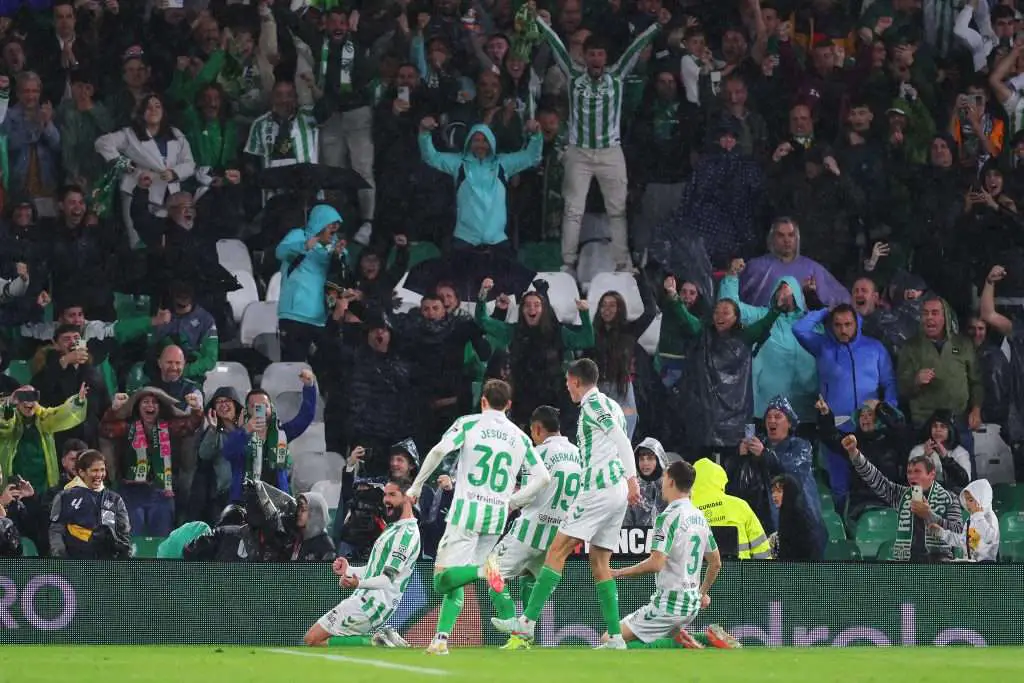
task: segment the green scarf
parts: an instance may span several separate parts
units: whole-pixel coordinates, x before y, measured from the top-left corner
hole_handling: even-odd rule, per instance
[[[541,41],[541,32],[537,24],[538,18],[535,10],[529,3],[524,3],[516,12],[514,18],[514,31],[511,42],[511,53],[520,60],[529,63],[533,47]]]
[[[356,52],[354,42],[347,36],[345,41],[339,46],[339,93],[346,93],[351,92],[353,87],[353,70]],[[322,42],[320,60],[319,76],[317,85],[320,90],[325,90],[326,77],[328,69],[331,42],[330,37],[325,35]]]
[[[910,507],[913,491],[913,487],[907,487],[901,498],[898,509],[898,521],[897,534],[893,549],[893,559],[899,561],[910,561],[914,516]],[[927,500],[933,512],[941,518],[945,518],[947,512],[953,504],[953,496],[937,483],[933,483],[927,495]],[[951,554],[949,545],[940,537],[927,533],[925,537],[925,545],[928,553]]]
[[[292,461],[287,442],[287,438],[277,419],[276,412],[271,412],[267,418],[268,427],[265,441],[256,432],[250,435],[246,448],[246,473],[255,480],[262,481],[264,472],[286,470],[290,470]],[[246,411],[243,417],[243,424],[247,422],[252,416]]]
[[[121,156],[115,161],[104,175],[95,185],[91,195],[91,202],[93,213],[102,220],[112,212],[115,198],[118,192],[123,172],[132,164],[127,157]]]

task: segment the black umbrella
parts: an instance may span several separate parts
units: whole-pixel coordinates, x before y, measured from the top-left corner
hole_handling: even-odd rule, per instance
[[[361,190],[370,188],[369,183],[359,174],[351,169],[341,168],[321,164],[302,163],[286,166],[281,166],[264,170],[260,173],[259,184],[260,188],[305,193],[315,193],[321,190]]]
[[[536,272],[511,259],[488,251],[459,251],[448,256],[421,262],[410,269],[404,288],[422,295],[434,291],[439,282],[449,282],[454,285],[456,293],[462,301],[476,301],[482,281],[486,278],[493,278],[495,285],[488,295],[491,300],[500,294],[519,295],[528,288],[536,276]]]

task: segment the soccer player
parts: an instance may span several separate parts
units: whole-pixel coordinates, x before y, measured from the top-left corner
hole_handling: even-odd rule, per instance
[[[610,636],[600,649],[627,649],[620,632],[617,588],[610,569],[610,558],[619,541],[620,530],[628,504],[636,504],[641,499],[632,447],[626,432],[626,421],[620,406],[597,389],[599,367],[592,360],[582,359],[572,363],[567,372],[566,383],[569,394],[581,407],[577,434],[584,465],[583,482],[572,511],[562,523],[548,551],[545,563],[522,616],[517,619],[492,618],[492,623],[497,630],[532,642],[536,623],[547,601],[557,588],[565,562],[578,543],[590,542],[589,559],[602,614]]]
[[[484,577],[493,592],[502,593],[505,586],[497,561],[492,552],[504,529],[510,504],[518,508],[525,506],[548,484],[550,477],[543,463],[537,458],[529,439],[506,415],[511,406],[511,388],[506,382],[491,379],[483,387],[480,413],[459,418],[426,457],[420,471],[408,494],[417,499],[424,484],[449,452],[459,451],[456,485],[445,532],[439,544],[434,567],[434,589],[443,596],[435,637],[426,651],[430,654],[446,655],[448,638],[463,605],[464,586]],[[513,495],[515,479],[524,464],[529,470],[529,482]]]
[[[334,573],[340,577],[339,584],[342,588],[354,589],[353,593],[317,621],[306,633],[304,641],[309,646],[338,645],[375,645],[389,647],[409,647],[395,630],[386,626],[386,622],[400,603],[420,553],[420,537],[418,523],[413,512],[413,498],[407,493],[412,484],[408,478],[393,478],[385,485],[383,498],[388,525],[373,545],[367,564],[362,567],[350,567],[344,557],[336,559],[333,565]]]
[[[542,36],[550,47],[554,60],[569,81],[569,145],[564,158],[562,247],[563,271],[574,274],[578,258],[581,223],[592,178],[596,177],[604,199],[612,236],[612,254],[618,270],[629,270],[632,266],[627,243],[627,169],[621,146],[620,121],[626,78],[638,62],[644,49],[654,40],[661,28],[660,23],[654,23],[634,40],[614,64],[607,66],[607,43],[595,33],[584,42],[585,69],[574,62],[565,46],[545,20],[537,19],[537,25]]]
[[[656,517],[651,555],[644,561],[629,567],[612,570],[613,577],[620,578],[656,573],[656,589],[649,603],[621,620],[622,637],[630,649],[640,648],[653,649],[681,647],[700,650],[705,646],[686,630],[700,609],[710,606],[710,590],[722,566],[720,554],[710,528],[703,514],[690,500],[690,493],[696,474],[693,466],[683,460],[669,465],[662,478],[662,495],[667,504],[665,510]],[[739,647],[739,643],[720,626],[711,625],[703,640],[717,647],[729,649]],[[700,578],[704,559],[709,563],[702,583]]]
[[[550,406],[540,406],[532,413],[530,423],[531,438],[537,447],[537,454],[549,471],[551,479],[545,490],[525,508],[510,530],[499,543],[495,551],[500,572],[504,579],[519,577],[521,598],[524,606],[528,604],[535,579],[539,576],[548,550],[562,522],[568,513],[580,489],[583,465],[579,450],[559,432],[559,410]],[[515,606],[506,588],[502,593],[491,592],[492,603],[499,619],[513,619],[516,615]],[[528,649],[531,644],[527,641],[513,634],[503,649]]]

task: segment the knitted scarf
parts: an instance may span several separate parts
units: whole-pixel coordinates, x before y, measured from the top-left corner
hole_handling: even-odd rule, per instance
[[[148,483],[150,479],[150,470],[152,470],[152,483],[166,491],[173,491],[171,440],[167,421],[162,420],[158,422],[149,434],[140,419],[131,423],[128,436],[130,447],[134,450],[136,458],[135,464],[129,467],[128,481],[138,483]]]
[[[893,559],[899,561],[910,561],[913,529],[913,515],[910,506],[913,491],[913,487],[908,487],[902,495],[898,508],[898,521],[897,534],[893,549]],[[954,497],[937,483],[933,483],[927,495],[927,501],[936,515],[943,519],[953,503]],[[948,552],[950,547],[942,538],[928,533],[925,537],[925,544],[929,553]]]
[[[265,439],[254,433],[250,435],[246,448],[246,472],[256,481],[262,480],[264,471],[283,470],[290,470],[292,462],[285,433],[279,424],[275,413],[271,412],[267,419],[267,433]],[[243,419],[243,424],[250,419],[250,415],[246,412]]]
[[[351,92],[353,87],[352,75],[355,58],[355,46],[351,39],[347,38],[340,46],[339,69],[339,92],[344,93]],[[324,91],[329,62],[329,57],[331,41],[329,37],[325,36],[322,42],[321,53],[319,63],[319,70],[318,87]]]

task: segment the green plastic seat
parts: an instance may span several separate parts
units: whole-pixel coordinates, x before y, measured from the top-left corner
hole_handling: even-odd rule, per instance
[[[835,512],[835,502],[829,490],[820,483],[818,485],[818,494],[820,501],[821,508],[823,512],[830,511]]]
[[[1024,541],[1015,541],[1009,542],[1001,541],[999,552],[999,562],[1024,563]]]
[[[520,246],[518,252],[518,261],[527,268],[539,272],[558,272],[562,264],[561,243],[556,241],[525,243]]]
[[[137,296],[121,293],[114,293],[114,305],[116,314],[118,320],[125,320],[149,315],[149,297],[144,295]]]
[[[164,537],[132,537],[133,557],[140,559],[156,559],[158,548],[161,543],[167,539]]]
[[[822,515],[829,539],[843,540],[847,540],[847,532],[842,520],[836,512],[831,508],[826,508],[823,503]]]
[[[31,383],[32,373],[29,360],[12,360],[4,373],[22,385]]]
[[[857,544],[852,541],[841,539],[831,538],[825,548],[825,560],[834,562],[847,561],[860,561],[862,556]]]
[[[894,541],[888,541],[880,545],[876,557],[876,559],[880,561],[889,561],[893,560],[893,555]]]
[[[1003,514],[999,517],[1000,535],[1001,543],[1010,543],[1024,541],[1024,511]]]
[[[130,394],[147,385],[148,380],[145,373],[144,363],[138,362],[132,366],[126,379],[126,391]]]
[[[22,537],[21,541],[24,557],[39,557],[38,549],[32,540],[26,537]]]
[[[858,521],[855,533],[855,538],[863,556],[868,557],[877,557],[880,546],[886,542],[895,540],[897,532],[898,518],[897,512],[892,509],[874,509],[865,511]]]
[[[436,245],[430,242],[414,242],[409,244],[409,259],[408,268],[410,269],[422,262],[436,258],[441,257],[441,251]],[[395,258],[395,249],[391,249],[388,257],[387,266],[389,268],[393,265]]]
[[[993,503],[994,511],[998,514],[1002,514],[1021,511],[1024,511],[1024,486],[1020,486],[1013,484],[998,484],[993,487]]]

